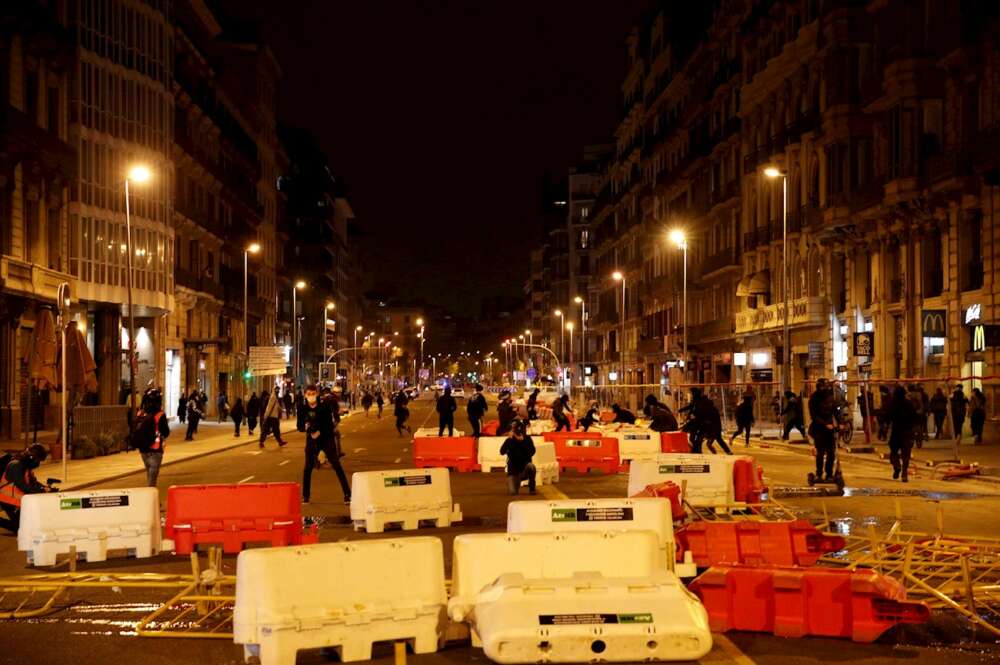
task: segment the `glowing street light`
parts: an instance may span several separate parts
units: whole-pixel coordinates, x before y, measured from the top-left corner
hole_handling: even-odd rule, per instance
[[[246,246],[244,250],[243,311],[243,329],[246,357],[246,365],[245,370],[249,369],[249,344],[248,313],[248,258],[250,254],[256,254],[260,252],[261,248],[260,244],[256,242],[252,242]]]
[[[303,280],[299,280],[294,283],[292,291],[293,299],[292,317],[293,321],[293,346],[295,354],[295,360],[293,367],[296,381],[298,382],[300,361],[299,334],[299,326],[297,314],[297,291],[306,288],[306,284]]]
[[[626,280],[624,274],[620,271],[614,271],[611,278],[615,281],[620,281],[622,285],[621,296],[621,339],[619,345],[622,372],[621,377],[623,383],[625,379],[625,372],[626,368],[625,361],[625,333],[626,311]]]
[[[683,349],[682,351],[684,376],[687,377],[688,363],[688,332],[687,309],[687,257],[688,243],[684,231],[676,228],[670,231],[669,236],[670,241],[683,251],[683,279],[682,304],[683,330]]]
[[[130,414],[129,423],[136,423],[135,413],[136,409],[135,400],[135,373],[137,360],[135,356],[136,347],[133,302],[133,254],[130,203],[130,183],[141,185],[149,181],[152,176],[150,169],[144,165],[138,164],[132,166],[128,171],[124,180],[124,187],[126,215],[127,246],[126,250],[127,260],[127,285],[129,332],[129,352],[128,356],[129,366]]]
[[[790,345],[789,332],[788,277],[787,256],[788,252],[787,233],[787,218],[788,192],[787,173],[783,172],[774,166],[764,168],[764,175],[771,179],[781,178],[783,198],[782,211],[782,285],[783,307],[783,353],[784,357],[781,378],[781,394],[784,395],[785,391],[790,389],[791,385]]]

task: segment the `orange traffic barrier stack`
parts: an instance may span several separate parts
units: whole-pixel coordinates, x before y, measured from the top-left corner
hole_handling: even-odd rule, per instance
[[[496,436],[497,431],[499,427],[499,421],[494,419],[495,420],[486,421],[481,427],[481,434],[484,436]]]
[[[691,453],[691,448],[688,439],[688,434],[682,431],[674,431],[672,432],[661,432],[661,452],[668,453]]]
[[[666,498],[670,502],[673,521],[682,521],[687,515],[686,511],[683,505],[680,496],[680,487],[671,481],[665,481],[661,483],[649,484],[643,490],[631,496],[630,498],[650,497],[655,498]]]
[[[768,489],[763,482],[763,470],[760,465],[756,465],[751,458],[735,460],[733,469],[734,497],[735,501],[753,504],[760,503]]]
[[[476,441],[474,437],[415,437],[413,441],[413,456],[414,464],[417,468],[440,467],[447,468],[460,472],[480,471],[477,459]]]
[[[554,443],[556,456],[560,466],[560,470],[573,469],[581,473],[586,473],[592,469],[597,469],[606,474],[616,474],[619,467],[619,452],[617,439],[604,437],[600,432],[562,431],[564,432],[545,432],[542,439]]]
[[[250,543],[266,542],[273,546],[293,545],[318,542],[318,535],[314,523],[304,533],[301,512],[300,485],[294,482],[256,483],[170,486],[167,495],[167,512],[163,537],[174,540],[175,552],[181,555],[190,554],[198,544],[221,545],[225,553],[237,553]]]
[[[904,587],[897,581],[869,569],[800,568],[796,567],[727,565],[713,566],[688,586],[701,600],[708,614],[711,630],[715,632],[738,630],[772,633],[784,637],[815,636],[849,638],[856,642],[872,642],[888,629],[900,623],[923,623],[929,618],[930,610],[923,602],[907,600]]]
[[[685,553],[690,552],[694,563],[701,568],[723,564],[811,566],[824,554],[845,548],[845,539],[840,536],[829,536],[822,533],[806,520],[785,520],[781,521],[698,521],[687,524],[677,530],[678,557],[681,561]]]

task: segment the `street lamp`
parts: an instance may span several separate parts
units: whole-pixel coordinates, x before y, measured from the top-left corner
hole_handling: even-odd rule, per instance
[[[772,166],[764,169],[764,175],[770,179],[781,178],[783,199],[782,206],[782,281],[783,311],[783,370],[781,376],[781,395],[790,389],[791,382],[789,323],[787,252],[787,205],[788,201],[787,174]]]
[[[259,253],[261,248],[258,243],[254,242],[246,246],[244,250],[243,311],[243,329],[245,345],[246,361],[245,369],[249,369],[249,349],[250,343],[248,329],[248,258],[249,254],[255,254]]]
[[[621,382],[624,383],[625,379],[625,339],[626,305],[626,282],[624,274],[620,271],[614,271],[611,278],[616,281],[620,281],[622,286],[621,297],[621,340],[619,344],[621,364],[622,369]]]
[[[423,357],[425,337],[425,327],[423,318],[417,318],[416,323],[420,328],[419,339],[420,337],[420,347],[419,351],[420,361],[420,370],[423,370]],[[417,384],[419,388],[420,383],[419,373],[418,371]]]
[[[569,353],[569,367],[572,368],[573,366],[573,353],[574,349],[573,338],[574,323],[571,321],[566,323],[566,328],[568,329],[570,338]],[[570,375],[569,382],[570,387],[572,387],[572,378]]]
[[[687,380],[688,358],[688,332],[687,309],[687,256],[688,244],[685,233],[680,229],[673,229],[669,234],[669,239],[679,248],[683,250],[683,279],[682,304],[683,330],[683,348],[682,352],[683,360],[683,369],[685,380]]]
[[[357,365],[357,333],[363,331],[363,326],[359,325],[355,327],[353,335],[353,351],[354,359],[352,371],[354,379],[352,383],[352,393],[356,392],[358,380]]]
[[[580,296],[576,296],[573,301],[581,306],[581,364],[586,365],[586,304],[584,299]]]
[[[294,380],[298,382],[299,374],[300,355],[299,342],[299,336],[298,332],[299,328],[297,313],[297,291],[306,287],[306,283],[301,280],[297,280],[293,285],[292,293],[293,297],[292,319],[293,325],[293,337],[294,361],[293,366],[294,376]]]
[[[135,423],[135,373],[137,360],[135,356],[136,352],[133,298],[133,252],[130,205],[130,182],[136,184],[143,184],[151,180],[151,171],[145,165],[134,165],[129,170],[124,181],[125,204],[126,210],[127,252],[127,288],[129,339],[128,350],[130,397],[129,417],[130,429]]]
[[[329,362],[332,357],[327,355],[327,334],[331,320],[328,316],[328,313],[336,309],[336,303],[332,302],[326,302],[322,314],[322,339],[321,344],[322,346],[321,357],[325,359]],[[334,329],[336,325],[336,320],[333,318]],[[334,347],[336,346],[336,342],[334,340]]]
[[[560,309],[556,309],[553,314],[560,317],[560,338],[559,355],[560,359],[564,358],[565,352],[565,341],[564,337],[565,319],[563,311]],[[560,375],[560,383],[563,383],[563,377]],[[562,369],[560,367],[560,374],[562,373]]]

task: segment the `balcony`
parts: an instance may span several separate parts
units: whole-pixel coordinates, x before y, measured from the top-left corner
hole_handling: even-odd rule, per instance
[[[822,223],[822,216],[821,212],[815,204],[806,204],[802,206],[801,205],[799,217],[800,228],[805,229],[816,227]]]
[[[59,286],[62,282],[68,282],[71,286],[76,282],[73,276],[49,269],[35,263],[29,263],[10,256],[3,256],[0,260],[0,285],[5,291],[53,302],[57,301],[57,294]]]
[[[763,245],[769,243],[770,237],[769,226],[765,225],[766,226],[759,226],[755,229],[756,237],[756,245]]]
[[[212,278],[205,276],[200,276],[186,269],[175,267],[174,272],[175,285],[195,291],[208,294],[220,300],[224,299],[224,290],[222,286]]]
[[[702,276],[706,277],[712,274],[730,267],[739,267],[739,262],[735,248],[727,248],[709,257],[702,262]]]
[[[749,251],[754,250],[757,244],[755,232],[749,231],[745,232],[743,237],[744,243],[743,242],[744,251]]]
[[[929,184],[934,184],[953,177],[961,177],[970,174],[970,161],[967,155],[962,151],[949,151],[936,153],[924,161],[925,176]]]
[[[782,328],[784,320],[784,304],[779,302],[775,304],[741,311],[735,315],[735,334],[741,334],[756,333],[777,330]],[[821,326],[827,325],[827,319],[829,312],[829,304],[825,297],[806,297],[790,301],[789,322],[789,327]]]
[[[733,321],[731,317],[725,316],[710,322],[694,325],[689,329],[689,339],[704,341],[715,340],[730,337],[733,333]]]
[[[661,337],[650,337],[646,338],[640,339],[638,345],[638,353],[643,354],[652,354],[664,352],[664,339]]]

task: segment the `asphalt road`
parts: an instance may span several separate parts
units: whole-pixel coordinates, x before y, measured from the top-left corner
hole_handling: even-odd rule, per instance
[[[0,623],[0,664],[34,665],[63,664],[85,665],[194,663],[213,665],[242,663],[242,649],[225,640],[137,638],[134,634],[135,622],[166,596],[162,593],[123,589],[116,591],[74,592],[63,611],[41,619]],[[848,496],[828,498],[787,498],[782,501],[804,515],[827,513],[845,533],[872,525],[887,527],[899,512],[907,529],[934,530],[938,505],[943,501],[946,531],[963,535],[995,535],[1000,498],[1000,487],[971,480],[949,483],[933,480],[919,469],[907,486],[891,480],[886,466],[867,463],[846,463]],[[716,638],[716,646],[703,663],[765,664],[786,665],[847,662],[872,664],[895,663],[964,665],[1000,661],[1000,649],[968,640],[960,624],[938,616],[930,626],[891,629],[877,644],[861,645],[834,639],[784,639],[766,635],[735,633]],[[292,432],[287,447],[280,450],[272,439],[262,452],[254,440],[239,448],[165,467],[159,478],[162,502],[167,488],[174,484],[286,481],[302,479],[303,435]],[[502,474],[452,474],[452,490],[466,520],[453,528],[421,531],[444,539],[446,559],[450,559],[451,542],[455,534],[503,529],[508,499]],[[385,418],[354,416],[343,423],[346,472],[410,466],[410,439],[397,436],[388,413]],[[370,536],[352,531],[335,475],[327,467],[313,473],[312,501],[303,512],[319,521],[321,541],[399,535]],[[803,487],[805,474],[813,464],[806,451],[754,446],[750,451],[764,467],[770,487]],[[567,472],[555,489],[547,488],[534,497],[523,495],[518,500],[537,500],[564,495],[574,498],[625,496],[626,476],[578,476]],[[102,564],[80,564],[80,570],[188,572],[188,561],[168,555],[146,560],[114,559]],[[433,655],[409,657],[409,662],[424,664],[487,662],[481,651],[459,644]],[[0,576],[30,573],[13,536],[0,535]],[[431,403],[422,399],[412,406],[412,427],[435,424]],[[108,488],[142,485],[138,474],[106,484]],[[301,654],[298,663],[330,663],[322,654]],[[376,662],[391,662],[391,653],[376,651]],[[224,568],[228,573],[235,569],[235,557],[225,557]],[[460,411],[457,428],[468,428]]]

